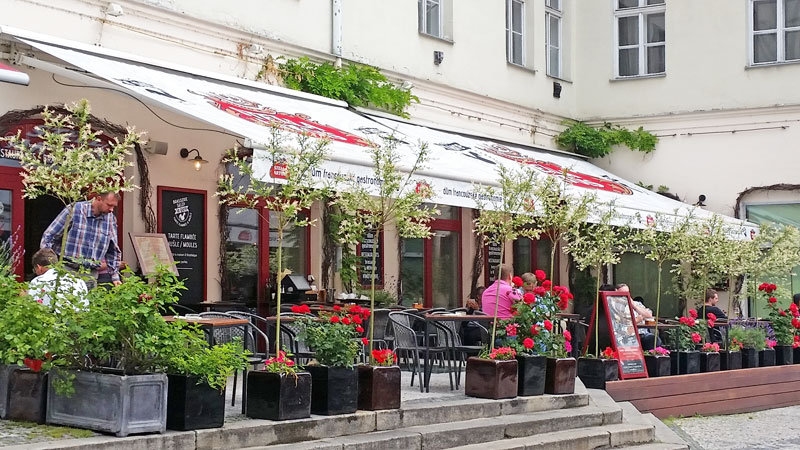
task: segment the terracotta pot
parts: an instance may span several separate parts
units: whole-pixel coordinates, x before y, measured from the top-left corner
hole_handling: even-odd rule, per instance
[[[670,358],[668,355],[661,356],[649,355],[645,355],[645,362],[649,378],[650,377],[663,377],[671,375]]]
[[[734,370],[742,368],[742,351],[729,352],[731,351],[720,351],[720,370]]]
[[[542,355],[535,355],[517,354],[518,370],[518,385],[517,396],[530,396],[541,395],[544,393],[545,385],[547,358]]]
[[[25,368],[11,372],[9,376],[8,389],[8,397],[6,419],[13,420],[27,421],[41,424],[45,423],[46,415],[47,390],[47,383],[48,377],[47,373],[35,372]]]
[[[348,414],[357,411],[359,394],[358,382],[359,378],[358,373],[354,367],[338,367],[319,365],[315,365],[304,368],[311,374],[312,384],[311,413],[325,415]]]
[[[547,368],[545,388],[545,393],[552,394],[570,394],[574,393],[575,380],[577,372],[577,361],[571,357],[566,358],[547,358]]]
[[[754,368],[759,367],[759,352],[754,348],[744,348],[741,350],[742,356],[742,368]]]
[[[582,357],[578,359],[577,368],[577,372],[578,376],[587,388],[604,389],[607,381],[615,381],[619,379],[619,372],[618,361],[615,359],[608,359],[588,358]]]
[[[776,365],[789,365],[793,364],[793,349],[791,345],[786,346],[782,345],[778,345],[774,347],[775,355],[775,361]]]
[[[247,387],[246,416],[252,418],[274,420],[300,419],[310,417],[312,380],[309,372],[298,372],[296,376],[258,371],[250,371],[247,377]]]
[[[764,367],[774,366],[776,361],[776,354],[775,349],[766,349],[759,351],[758,356],[759,366]]]
[[[700,371],[700,356],[698,351],[679,351],[670,353],[671,363],[671,372],[673,375],[699,373]]]
[[[167,428],[182,431],[213,428],[221,428],[224,424],[225,402],[225,390],[220,391],[213,388],[206,383],[198,383],[197,377],[193,376],[168,374],[167,417]]]
[[[358,367],[358,409],[363,410],[375,410],[398,409],[401,403],[401,369],[397,366],[384,367],[382,366],[371,366],[363,365]]]
[[[474,397],[494,399],[514,398],[517,394],[518,386],[518,364],[517,360],[500,361],[475,357],[471,357],[467,359],[466,370],[465,395]]]
[[[700,371],[704,373],[707,372],[714,372],[720,370],[720,352],[700,352]]]

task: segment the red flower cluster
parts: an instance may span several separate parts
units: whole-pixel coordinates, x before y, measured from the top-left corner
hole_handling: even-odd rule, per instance
[[[729,351],[740,351],[743,347],[743,343],[742,343],[735,338],[732,338],[732,339],[729,346]]]
[[[546,294],[547,290],[542,286],[538,286],[536,287],[535,287],[533,292],[534,294],[539,296],[543,296]]]
[[[690,317],[693,319],[697,319],[698,318],[698,314],[696,310],[694,309],[690,309],[688,312]]]
[[[42,359],[37,359],[25,358],[23,362],[25,366],[29,367],[33,372],[38,372],[41,370],[43,363]]]
[[[532,325],[531,328],[531,334],[535,336],[539,334],[540,329],[539,325]]]
[[[524,302],[529,305],[535,303],[535,294],[529,292],[529,293],[524,294],[523,299]]]
[[[603,351],[600,356],[601,359],[617,359],[618,357],[618,353],[614,351],[611,347],[606,347]]]
[[[719,352],[720,350],[719,344],[715,343],[705,343],[702,348],[701,350],[704,352]]]
[[[800,335],[795,335],[794,337],[794,341],[792,345],[793,348],[796,348],[800,347]]]
[[[695,318],[691,317],[686,317],[684,316],[679,319],[680,324],[686,325],[690,327],[694,327],[696,324]],[[689,312],[693,311],[695,310],[689,310],[691,311]]]
[[[291,312],[295,313],[310,314],[310,309],[308,305],[294,305],[292,306],[291,307]],[[336,308],[335,306],[334,309]]]
[[[552,331],[553,327],[553,326],[552,322],[548,320],[544,320],[543,324],[544,328],[548,331]]]
[[[516,336],[517,334],[517,329],[519,325],[515,323],[514,323],[507,325],[505,329],[507,336],[512,337]]]
[[[800,308],[794,303],[792,303],[789,308],[791,313],[793,317],[800,317]]]
[[[566,329],[563,333],[563,335],[566,341],[571,341],[571,333],[567,330]]]
[[[532,349],[534,345],[534,343],[533,339],[529,338],[525,338],[523,341],[523,346],[527,349]]]
[[[769,294],[776,290],[777,286],[774,284],[766,283],[762,283],[758,288],[759,291],[763,291]]]
[[[766,346],[771,349],[775,347],[777,344],[777,342],[776,341],[767,339],[765,342]]]
[[[694,343],[697,344],[701,342],[702,338],[697,332],[691,334],[691,338]]]
[[[376,363],[380,366],[390,366],[397,362],[397,355],[390,349],[378,350],[376,349],[372,351],[372,356]]]
[[[495,349],[488,355],[489,359],[496,360],[510,360],[516,358],[516,352],[513,348],[509,347],[500,347]]]
[[[712,327],[712,329],[715,325],[715,322],[717,319],[716,315],[712,313],[707,313],[707,323],[708,327]]]
[[[279,350],[277,356],[269,359],[265,361],[264,371],[275,373],[281,373],[288,374],[296,372],[295,362],[287,358],[286,352]]]
[[[800,330],[800,319],[799,319],[795,317],[795,318],[792,319],[791,323],[794,328]]]
[[[552,286],[552,282],[550,280],[546,280],[541,283],[541,285],[542,287],[547,290],[550,290]]]
[[[772,296],[768,298],[768,302],[772,304],[773,304],[777,302],[777,298]]]
[[[512,278],[512,283],[514,286],[515,287],[522,287],[524,283],[521,277],[517,276],[516,276]]]
[[[534,273],[534,274],[539,282],[541,282],[545,280],[546,278],[546,273],[542,270],[536,270]]]
[[[558,306],[562,311],[567,309],[570,300],[574,298],[573,294],[567,291],[564,291],[559,294],[559,299]]]

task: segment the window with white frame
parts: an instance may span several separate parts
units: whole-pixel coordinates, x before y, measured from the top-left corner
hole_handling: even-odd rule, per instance
[[[615,0],[616,77],[632,77],[665,73],[665,0]]]
[[[751,64],[765,64],[800,60],[800,0],[750,0]]]
[[[507,61],[513,64],[525,66],[525,52],[524,48],[525,32],[525,4],[523,0],[506,0],[506,39]]]
[[[547,75],[558,78],[562,77],[562,4],[562,0],[546,0],[545,4],[546,18],[546,39]]]
[[[419,13],[418,17],[419,25],[419,32],[440,38],[444,38],[443,29],[443,12],[444,14],[443,0],[418,0]]]

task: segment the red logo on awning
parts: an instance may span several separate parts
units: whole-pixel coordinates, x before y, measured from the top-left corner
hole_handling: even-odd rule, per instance
[[[286,164],[280,163],[276,163],[271,167],[270,172],[270,176],[273,178],[277,178],[284,179],[288,178],[288,168]]]

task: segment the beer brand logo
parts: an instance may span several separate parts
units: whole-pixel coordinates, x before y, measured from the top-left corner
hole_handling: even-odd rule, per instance
[[[482,145],[480,149],[497,156],[524,164],[531,165],[535,169],[550,175],[557,176],[562,176],[566,175],[566,181],[570,184],[577,187],[600,190],[625,195],[632,195],[633,193],[629,188],[617,182],[598,177],[562,168],[562,167],[555,163],[539,160],[523,155],[517,151],[498,144]]]
[[[270,170],[270,176],[273,178],[287,179],[289,174],[287,165],[283,163],[274,163]]]
[[[282,130],[317,138],[322,138],[345,143],[362,146],[368,146],[368,142],[364,139],[348,132],[314,121],[308,116],[300,113],[294,114],[278,111],[269,107],[237,96],[212,93],[201,93],[189,91],[193,94],[201,96],[210,104],[220,110],[249,122],[264,126],[276,126]]]
[[[653,226],[655,225],[655,221],[653,217],[650,215],[649,214],[646,218],[646,224],[649,226]]]

